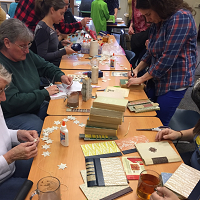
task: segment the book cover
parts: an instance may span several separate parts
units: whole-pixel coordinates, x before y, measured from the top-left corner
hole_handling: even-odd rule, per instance
[[[146,143],[150,141],[145,137],[147,136],[141,135],[140,136],[136,136],[127,138],[123,138],[118,140],[115,140],[116,143],[118,147],[119,147],[123,154],[127,154],[130,153],[135,152],[137,151],[135,145],[135,144],[140,143]]]
[[[115,92],[120,93],[124,96],[122,97],[128,97],[130,89],[117,87],[109,86],[105,89],[105,92]]]
[[[86,158],[85,160],[87,175],[87,185],[88,187],[99,186],[109,186],[124,185],[128,185],[127,179],[121,163],[120,158]]]
[[[135,144],[135,145],[138,152],[146,165],[158,164],[172,162],[178,162],[182,161],[181,157],[179,156],[167,141],[162,141],[160,142],[141,143]]]
[[[128,180],[139,180],[140,173],[144,170],[145,170],[144,163],[143,163],[141,158],[137,157],[122,157],[122,161],[125,172]]]
[[[118,147],[114,141],[109,141],[107,142],[93,143],[89,144],[81,145],[82,150],[85,157],[95,158],[100,157],[102,158],[120,156],[122,155]]]
[[[87,125],[86,124],[85,130],[85,134],[92,134],[101,135],[116,136],[117,134],[117,130],[115,129],[102,128],[96,127],[91,127]]]
[[[113,110],[118,111],[125,112],[126,108],[127,108],[128,100],[124,99],[118,99],[106,97],[99,97],[95,99],[93,103],[93,107],[98,108]]]
[[[86,140],[84,141],[91,140],[108,140],[106,141],[111,140],[117,140],[118,139],[117,136],[113,136],[103,135],[87,134],[79,134],[79,138],[82,139]]]
[[[90,114],[89,119],[93,121],[97,121],[105,123],[109,121],[112,124],[119,124],[119,126],[122,122],[123,114],[123,112],[111,110],[98,108],[92,107],[90,111]]]
[[[81,170],[81,175],[85,183],[79,186],[81,190],[82,190],[88,200],[98,200],[96,199],[103,200],[112,200],[117,198],[128,193],[134,191],[128,186],[118,186],[100,187],[87,187],[87,181],[86,174],[86,170]]]
[[[121,88],[129,88],[140,89],[144,89],[144,84],[135,84],[128,87],[126,84],[128,83],[128,79],[120,79],[120,84]]]
[[[99,121],[92,121],[91,119],[87,119],[87,124],[88,126],[99,127],[108,128],[112,129],[116,129],[117,130],[119,125],[117,124],[106,123],[106,122],[103,123]]]
[[[197,170],[183,163],[178,167],[178,168],[172,175],[164,185],[166,187],[178,194],[182,196],[187,199],[192,200],[199,200],[200,198],[200,191],[199,193],[200,187],[200,171]]]
[[[96,97],[102,96],[103,97],[119,98],[123,99],[124,97],[121,93],[117,92],[111,92],[113,93],[109,92],[96,92]]]

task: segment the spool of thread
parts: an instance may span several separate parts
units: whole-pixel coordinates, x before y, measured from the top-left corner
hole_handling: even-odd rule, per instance
[[[95,56],[98,55],[98,49],[99,45],[97,40],[92,40],[90,43],[90,51],[89,55],[91,56]]]
[[[98,66],[94,65],[92,68],[92,84],[97,84],[98,82],[98,74],[99,70]]]

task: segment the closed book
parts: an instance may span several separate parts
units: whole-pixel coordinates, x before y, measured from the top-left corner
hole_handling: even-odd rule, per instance
[[[137,150],[143,160],[146,166],[147,165],[157,164],[173,162],[178,162],[182,161],[181,157],[178,155],[169,143],[165,141],[161,141],[161,142],[140,143],[135,144]]]
[[[94,134],[101,135],[116,136],[117,134],[117,130],[115,129],[100,128],[98,127],[91,127],[86,125],[85,130],[85,134]]]
[[[123,114],[123,112],[111,110],[106,109],[96,108],[92,107],[90,111],[90,114],[89,119],[93,121],[97,121],[105,123],[109,121],[109,123],[114,124],[119,124],[119,126],[122,122]]]
[[[87,120],[87,124],[88,126],[101,127],[111,129],[118,129],[118,124],[104,123],[103,123],[99,121],[93,121],[90,119]]]
[[[111,93],[115,92],[120,93],[125,97],[128,97],[130,89],[126,88],[116,87],[111,86],[107,86],[105,90],[105,92],[110,92]]]
[[[144,89],[144,84],[135,84],[128,87],[127,85],[128,81],[128,79],[120,79],[120,84],[121,88],[127,88],[131,89],[129,88],[140,89]]]
[[[111,92],[113,93],[109,92],[96,92],[96,97],[102,96],[103,97],[119,98],[121,98],[123,99],[124,98],[123,94],[122,94],[118,92]]]
[[[128,100],[124,99],[118,99],[107,97],[98,97],[94,100],[93,105],[93,107],[98,108],[113,110],[118,111],[125,112],[126,108],[127,108]]]

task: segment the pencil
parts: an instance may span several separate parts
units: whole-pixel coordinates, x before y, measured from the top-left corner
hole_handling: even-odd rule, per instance
[[[133,78],[134,75],[132,65],[131,66],[131,75]]]

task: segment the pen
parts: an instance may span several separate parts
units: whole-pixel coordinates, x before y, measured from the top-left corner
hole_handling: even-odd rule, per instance
[[[134,75],[132,65],[131,66],[131,75],[133,78]]]

